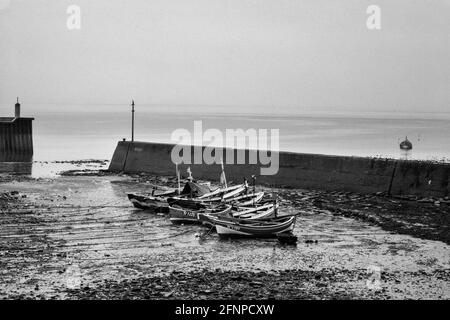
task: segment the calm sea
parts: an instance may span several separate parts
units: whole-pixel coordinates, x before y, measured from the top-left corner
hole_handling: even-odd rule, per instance
[[[136,106],[135,141],[171,142],[171,134],[175,129],[184,128],[192,132],[195,120],[202,120],[203,129],[216,128],[225,133],[225,129],[280,129],[280,150],[307,153],[359,156],[377,156],[399,158],[438,160],[450,161],[450,114],[404,114],[376,113],[368,114],[317,112],[284,114],[275,110],[251,114],[239,108],[208,108]],[[131,116],[130,107],[97,105],[87,106],[59,106],[50,108],[37,105],[23,105],[22,116],[35,116],[34,133],[35,161],[75,160],[86,159],[110,159],[118,141],[131,136]],[[413,144],[413,150],[406,155],[400,151],[399,144],[406,136]],[[0,116],[10,116],[13,112],[13,106],[1,105]]]

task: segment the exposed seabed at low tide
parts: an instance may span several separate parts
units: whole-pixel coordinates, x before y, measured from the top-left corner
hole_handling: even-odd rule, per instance
[[[107,166],[106,162],[62,163],[36,163],[49,175],[40,177],[0,175],[0,188],[4,194],[0,201],[0,239],[1,263],[0,298],[20,298],[43,299],[68,297],[83,299],[232,298],[292,298],[311,299],[334,298],[379,299],[402,298],[427,298],[450,299],[449,206],[445,201],[437,206],[432,202],[421,203],[405,199],[387,198],[380,196],[306,190],[261,188],[270,193],[275,192],[280,196],[282,212],[301,214],[296,224],[295,233],[299,238],[297,246],[283,246],[275,240],[242,239],[238,240],[220,240],[215,233],[200,237],[209,230],[201,226],[175,226],[166,217],[134,209],[126,198],[126,192],[146,192],[154,185],[174,184],[174,178],[143,175],[116,175],[99,171]],[[374,268],[381,271],[378,287],[367,286]],[[67,176],[51,175],[60,165],[65,170],[76,170]]]

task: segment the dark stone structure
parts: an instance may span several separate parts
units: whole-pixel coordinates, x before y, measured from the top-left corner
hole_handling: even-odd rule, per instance
[[[33,155],[32,122],[35,118],[24,118],[20,116],[20,105],[18,99],[15,108],[15,117],[0,117],[0,162],[31,162]]]
[[[422,161],[338,156],[284,152],[279,152],[279,170],[276,175],[266,176],[259,175],[261,164],[243,164],[225,165],[227,180],[239,183],[245,178],[250,179],[251,175],[256,175],[258,183],[275,186],[325,190],[333,190],[365,193],[382,192],[399,195],[406,194],[413,194],[423,196],[445,197],[449,195],[450,187],[450,163],[437,163]],[[159,175],[175,175],[175,166],[171,159],[172,144],[120,141],[117,146],[109,167],[110,171],[137,172],[146,172]],[[180,171],[184,174],[189,165],[195,178],[213,180],[218,180],[221,172],[220,165],[194,164],[180,164]],[[255,151],[245,150],[245,158],[249,160],[249,155]],[[195,146],[191,147],[192,155],[195,148],[204,148]],[[224,152],[224,162],[226,163],[226,152]]]

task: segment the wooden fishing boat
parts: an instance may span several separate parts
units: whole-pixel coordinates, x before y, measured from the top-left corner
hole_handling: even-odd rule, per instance
[[[219,216],[228,215],[231,210],[232,206],[226,204],[222,204],[217,206],[205,208],[198,210],[192,210],[180,207],[176,205],[169,207],[169,218],[171,222],[175,224],[184,223],[201,223],[203,222],[199,219],[199,215],[207,215],[209,214]]]
[[[128,198],[135,207],[140,209],[167,212],[169,211],[165,210],[170,206],[166,199],[176,196],[181,198],[192,197],[197,197],[211,192],[210,188],[206,185],[192,182],[187,182],[183,189],[172,189],[157,193],[154,191],[151,195],[149,194],[146,195],[129,193]],[[201,206],[195,206],[198,210]]]
[[[146,210],[153,210],[158,211],[158,209],[168,208],[167,198],[174,195],[179,194],[178,189],[170,189],[165,191],[157,193],[153,192],[150,196],[148,193],[147,195],[137,194],[131,193],[127,194],[128,198],[133,205],[135,207],[139,209]]]
[[[260,192],[256,193],[245,194],[232,198],[228,198],[225,202],[225,203],[229,203],[236,207],[242,207],[256,205],[261,201],[264,196],[264,192]]]
[[[178,206],[195,210],[205,209],[212,204],[224,202],[230,202],[234,199],[247,192],[248,186],[245,179],[244,184],[227,187],[226,180],[223,164],[221,161],[222,171],[221,180],[224,180],[225,188],[218,188],[212,191],[209,183],[195,183],[189,167],[187,170],[189,176],[183,189],[180,186],[181,179],[178,167],[176,163],[176,172],[178,183],[178,188],[154,195],[155,191],[150,195],[128,194],[128,198],[136,208],[143,209],[149,209],[161,212],[167,212],[169,206]],[[254,196],[248,195],[242,199],[242,205],[259,201],[264,196],[259,194]]]
[[[250,208],[243,207],[239,207],[238,210],[231,212],[231,215],[236,218],[244,219],[248,219],[252,220],[257,219],[262,219],[271,217],[277,215],[275,214],[280,204],[276,203],[269,203],[263,205]]]
[[[241,189],[246,184],[239,184],[241,185],[237,185],[224,188],[219,188],[211,192],[198,197],[198,199],[205,199],[209,198],[216,197],[222,194],[233,192],[238,189]]]
[[[144,195],[132,194],[131,193],[127,195],[129,200],[130,200],[134,207],[135,207],[142,210],[150,210],[157,211],[161,209],[169,207],[166,201],[167,197],[145,196]]]
[[[262,206],[251,208],[241,208],[240,207],[241,211],[236,211],[234,207],[232,210],[226,214],[217,215],[211,214],[207,214],[201,213],[198,218],[204,225],[214,226],[214,221],[210,218],[213,217],[219,218],[222,220],[238,222],[249,220],[269,220],[275,217],[278,206],[278,204],[271,203]]]
[[[226,196],[221,198],[217,197],[209,198],[202,198],[201,200],[198,198],[171,197],[166,200],[171,205],[178,205],[185,208],[196,209],[204,208],[210,205],[214,205],[218,203],[225,203],[230,204],[236,209],[240,208],[247,209],[246,207],[250,206],[255,207],[262,200],[264,196],[264,192],[257,192],[259,193],[244,194],[233,197]],[[236,189],[236,191],[243,191],[240,189]]]
[[[214,223],[217,232],[220,237],[247,237],[266,238],[275,237],[280,233],[291,231],[294,229],[296,218],[296,216],[287,216],[265,220],[253,220],[239,219],[239,221],[235,221],[224,218],[220,216],[210,216],[210,220]]]
[[[247,184],[238,185],[226,188],[215,190],[214,192],[208,193],[198,197],[192,197],[174,196],[167,199],[168,204],[171,206],[177,205],[181,207],[195,209],[200,205],[205,206],[205,207],[211,204],[216,204],[222,202],[227,202],[227,200],[230,202],[235,198],[239,196],[244,193],[247,189]]]

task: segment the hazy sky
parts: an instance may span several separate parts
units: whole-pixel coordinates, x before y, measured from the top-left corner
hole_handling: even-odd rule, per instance
[[[259,107],[272,110],[283,107],[298,109],[330,108],[363,111],[450,111],[450,0],[342,0],[70,0],[0,0],[0,104],[13,104],[18,94],[24,103],[56,103],[62,108],[65,104],[128,104],[132,97],[141,104],[209,105],[214,106],[228,105],[241,106],[255,110]],[[381,7],[381,31],[368,30],[366,9],[371,3]],[[81,7],[81,30],[68,30],[66,9],[71,3]]]

